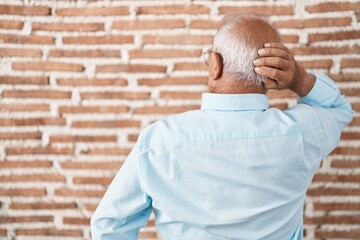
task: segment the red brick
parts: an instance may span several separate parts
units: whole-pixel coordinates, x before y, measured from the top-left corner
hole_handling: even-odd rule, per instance
[[[16,235],[18,235],[23,236],[21,235],[30,236],[54,236],[73,237],[81,237],[83,236],[83,232],[82,230],[72,229],[65,229],[45,228],[40,228],[32,229],[34,228],[30,229],[16,229],[15,231]]]
[[[154,14],[158,15],[163,14],[172,14],[170,15],[177,14],[207,14],[211,13],[209,7],[203,5],[189,4],[184,4],[180,5],[171,5],[151,6],[143,6],[139,7],[137,13],[138,15],[147,14]]]
[[[337,174],[333,174],[317,173],[314,177],[313,181],[320,182],[360,182],[360,175],[349,175]]]
[[[360,160],[333,160],[331,163],[331,167],[336,168],[360,168]]]
[[[134,37],[132,36],[128,36],[122,35],[120,36],[89,36],[67,37],[63,37],[63,43],[66,44],[77,44],[75,45],[84,44],[88,45],[95,44],[126,44],[133,43],[134,41]]]
[[[281,35],[282,40],[286,43],[298,43],[299,41],[299,36],[295,34],[285,34]]]
[[[319,46],[315,47],[310,47],[304,46],[292,48],[291,50],[294,54],[295,55],[331,55],[335,54],[354,53],[360,53],[360,47],[359,45],[355,45],[352,47],[347,46],[337,47],[323,47]]]
[[[140,121],[134,120],[110,120],[94,121],[88,120],[90,121],[73,121],[72,123],[72,127],[79,128],[119,128],[136,127],[136,128],[140,127],[141,123]]]
[[[5,196],[9,197],[16,196],[45,196],[46,194],[46,189],[44,188],[0,188],[0,196]]]
[[[54,135],[50,136],[50,141],[51,143],[62,142],[116,142],[117,140],[117,136],[115,135],[101,135],[97,136],[93,135],[89,136],[83,135]]]
[[[324,27],[345,26],[350,26],[352,21],[351,17],[343,17],[341,18],[322,18],[300,19],[296,19],[284,20],[276,21],[272,24],[277,28],[296,28],[301,29],[305,28]]]
[[[17,103],[11,104],[13,103],[7,104],[6,103],[2,104],[0,102],[0,111],[11,112],[31,112],[42,111],[49,112],[49,105],[47,104],[15,104]]]
[[[332,67],[332,65],[333,61],[329,59],[323,59],[325,60],[321,60],[303,61],[298,61],[298,62],[302,67],[307,68],[328,68],[328,69]]]
[[[160,98],[171,99],[201,99],[202,93],[203,92],[199,92],[181,91],[161,91],[160,94]]]
[[[149,99],[150,97],[150,92],[112,92],[107,91],[103,92],[85,92],[80,94],[82,99]]]
[[[360,89],[358,88],[340,88],[341,90],[341,94],[342,94],[348,97],[352,96],[357,97],[359,95]]]
[[[136,142],[138,140],[138,136],[140,135],[136,134],[129,134],[127,140],[130,142]]]
[[[147,78],[139,79],[138,82],[139,85],[153,86],[166,85],[194,85],[192,84],[199,85],[203,85],[207,84],[208,78],[209,77],[199,77],[195,76],[197,77],[180,77],[160,78]]]
[[[17,202],[12,202],[9,207],[10,209],[19,210],[25,210],[29,209],[36,210],[48,210],[46,209],[52,210],[56,210],[73,209],[77,208],[77,204],[74,202],[33,202],[29,203]]]
[[[146,238],[144,239],[151,238],[158,238],[158,236],[156,232],[147,230],[140,230],[139,234],[139,238]]]
[[[61,16],[112,16],[127,15],[129,14],[129,10],[127,6],[116,6],[112,7],[85,7],[65,8],[60,8],[56,10],[56,15]]]
[[[25,22],[10,20],[1,20],[0,23],[0,29],[15,29],[19,30],[23,29],[24,23]]]
[[[360,231],[359,229],[345,230],[325,230],[317,229],[315,232],[315,236],[316,238],[327,239],[340,239],[359,239]]]
[[[345,58],[341,60],[340,65],[342,68],[349,67],[360,67],[360,58]]]
[[[74,189],[65,188],[61,188],[59,189],[55,189],[55,194],[56,196],[69,197],[80,197],[91,198],[89,197],[101,198],[104,194],[105,191],[101,190],[92,190]]]
[[[62,79],[62,78],[57,80],[57,85],[64,86],[127,86],[128,84],[127,80],[123,78],[97,78],[93,79],[81,78],[68,78]]]
[[[94,212],[98,205],[99,204],[91,204],[85,203],[84,205],[87,211],[89,211]]]
[[[330,187],[328,188],[321,187],[317,188],[312,188],[308,189],[307,194],[307,195],[312,196],[355,196],[360,195],[360,189],[341,188]]]
[[[52,166],[52,162],[50,161],[37,160],[33,161],[1,161],[0,163],[0,167],[1,169],[10,168],[51,168]]]
[[[0,84],[12,84],[10,85],[24,84],[29,85],[27,84],[34,85],[48,85],[49,83],[49,77],[35,76],[31,77],[19,76],[13,76],[3,75],[5,76],[0,76]]]
[[[330,41],[345,40],[356,39],[360,38],[360,31],[352,30],[350,31],[340,31],[329,33],[315,33],[309,34],[309,42],[311,43],[313,42]]]
[[[198,105],[186,105],[182,106],[153,106],[136,108],[134,111],[135,114],[170,114],[179,113],[191,110],[195,110],[200,109],[200,106]]]
[[[108,186],[111,182],[113,178],[114,177],[74,177],[73,179],[73,183],[76,184],[96,184]]]
[[[314,217],[310,218],[306,217],[304,220],[304,224],[313,224],[317,225],[324,224],[359,224],[360,222],[360,216],[352,215],[354,216],[338,215],[336,216],[328,216]]]
[[[40,98],[59,99],[67,99],[71,98],[71,93],[70,91],[66,91],[46,90],[4,90],[2,94],[2,98]]]
[[[96,170],[94,171],[103,170],[116,170],[120,168],[122,164],[122,162],[108,162],[104,161],[96,162],[83,162],[85,161],[79,162],[80,161],[72,162],[69,161],[65,162],[61,162],[60,165],[63,169],[79,169]]]
[[[340,146],[336,148],[331,154],[332,155],[343,155],[341,154],[348,155],[359,155],[360,153],[360,148],[352,147],[340,147]]]
[[[7,236],[7,229],[0,229],[0,236]]]
[[[88,218],[69,217],[64,217],[63,220],[63,224],[78,225],[84,225],[89,226],[90,224],[90,219]]]
[[[20,35],[4,34],[0,34],[0,43],[7,43],[26,44],[36,44],[47,45],[51,45],[55,43],[55,39],[54,37],[44,36],[24,36]]]
[[[74,153],[74,149],[69,148],[65,148],[45,147],[7,147],[9,148],[5,148],[5,153],[8,155],[56,155],[73,155]]]
[[[129,107],[125,106],[118,106],[120,105],[114,106],[108,106],[103,105],[99,106],[61,106],[59,107],[59,111],[61,114],[66,113],[80,114],[85,113],[125,113],[129,111]]]
[[[346,210],[355,211],[360,211],[360,203],[344,202],[339,203],[337,202],[315,202],[314,205],[314,210],[317,211],[342,211]]]
[[[0,48],[0,57],[33,57],[38,58],[42,57],[42,52],[41,50],[27,49],[6,48]]]
[[[329,74],[329,75],[333,80],[341,82],[345,82],[358,81],[359,78],[360,80],[360,74],[358,73],[342,73],[340,74]]]
[[[181,44],[188,45],[211,44],[213,41],[213,36],[205,35],[147,35],[143,36],[143,43],[162,44],[174,44],[176,45]]]
[[[317,4],[304,7],[306,11],[312,13],[321,12],[325,12],[344,11],[359,9],[360,8],[360,4],[359,3],[341,2],[325,2]]]
[[[360,132],[342,132],[341,137],[342,140],[356,140],[360,139]],[[357,91],[358,94],[360,92],[358,88]],[[346,96],[348,96],[347,93]]]
[[[85,32],[104,31],[104,24],[100,23],[49,23],[37,22],[33,22],[32,25],[32,30],[35,31],[72,31]]]
[[[45,117],[43,118],[0,118],[0,126],[48,126],[52,125],[57,126],[62,126],[66,124],[66,122],[64,118],[52,117]]]
[[[220,23],[220,21],[208,20],[202,20],[198,19],[200,20],[192,20],[189,25],[190,28],[199,29],[217,29],[219,27]]]
[[[81,154],[88,155],[116,155],[114,156],[121,155],[128,155],[132,149],[126,148],[110,147],[108,148],[98,148],[85,150],[81,151]]]
[[[183,58],[196,57],[200,57],[202,53],[200,50],[190,50],[170,49],[138,49],[134,50],[129,50],[129,55],[131,59],[135,59],[139,58],[141,59],[146,58],[150,59],[161,58]]]
[[[360,22],[360,11],[358,11],[354,14],[356,15],[357,22]]]
[[[127,20],[119,21],[115,21],[112,26],[112,29],[121,30],[139,30],[160,29],[167,29],[184,28],[185,26],[185,22],[184,20],[176,19],[168,19],[166,20],[141,20],[125,21]]]
[[[246,6],[242,7],[234,6],[220,6],[219,9],[219,13],[221,14],[225,14],[237,12],[251,12],[259,14],[270,15],[293,15],[294,11],[293,6],[270,6],[262,5],[260,6]]]
[[[208,70],[208,66],[204,63],[206,62],[179,62],[174,64],[174,71],[203,71]]]
[[[155,73],[153,72],[166,73],[166,68],[168,67],[159,65],[139,64],[107,64],[103,65],[97,65],[96,68],[96,72],[99,73],[109,72],[112,73],[120,72],[129,73],[142,73],[146,72]]]
[[[40,132],[12,132],[6,131],[8,132],[0,132],[0,140],[17,140],[34,139],[41,139],[42,135],[42,133]],[[0,162],[0,166],[2,164],[3,162]]]
[[[51,10],[49,7],[41,6],[30,6],[12,5],[0,5],[0,14],[20,15],[51,15]]]
[[[6,176],[0,176],[0,182],[65,182],[66,178],[62,175],[54,173],[47,174],[43,173],[39,174],[14,174]]]
[[[93,50],[63,50],[57,49],[55,50],[50,50],[49,53],[49,57],[63,57],[70,58],[74,57],[79,58],[120,58],[120,51],[114,50],[99,50],[101,49]]]
[[[53,216],[43,216],[39,215],[41,216],[4,216],[0,216],[0,224],[3,223],[3,224],[5,223],[9,224],[10,223],[21,223],[40,222],[52,222],[53,220]]]
[[[13,62],[12,65],[12,69],[14,70],[41,71],[63,71],[80,72],[84,71],[84,69],[83,65],[79,64],[72,63],[58,62],[45,61],[43,62]]]

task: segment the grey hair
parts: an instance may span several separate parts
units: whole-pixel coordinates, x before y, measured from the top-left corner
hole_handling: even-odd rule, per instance
[[[258,48],[251,42],[255,40],[249,35],[243,33],[245,32],[238,31],[234,31],[234,28],[238,27],[240,23],[247,20],[258,19],[268,24],[268,19],[260,15],[245,13],[236,13],[225,16],[219,29],[215,36],[213,46],[213,50],[221,54],[223,61],[223,73],[226,73],[233,80],[249,80],[245,83],[255,83],[260,85],[263,80],[263,76],[254,72],[253,60],[258,56],[257,53]]]

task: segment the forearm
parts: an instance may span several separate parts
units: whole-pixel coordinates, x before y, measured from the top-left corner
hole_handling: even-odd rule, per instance
[[[301,97],[305,96],[310,92],[314,85],[316,80],[316,77],[313,75],[308,73],[302,68],[298,66],[297,69],[298,69],[298,73],[296,73],[298,76],[294,82],[289,88],[296,93]]]

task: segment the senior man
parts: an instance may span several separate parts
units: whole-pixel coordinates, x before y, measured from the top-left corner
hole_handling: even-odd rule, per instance
[[[91,220],[92,235],[94,240],[137,239],[139,228],[145,226],[152,210],[155,214],[156,227],[162,239],[181,240],[267,239],[271,240],[302,239],[303,225],[303,208],[306,191],[322,159],[338,145],[342,129],[352,120],[353,114],[350,104],[340,93],[334,82],[322,73],[309,74],[297,64],[289,50],[281,44],[279,35],[275,29],[259,16],[244,14],[232,14],[225,17],[215,37],[212,50],[207,51],[209,70],[208,86],[209,92],[202,95],[201,109],[187,112],[163,119],[145,128],[124,164],[110,185]],[[280,89],[288,88],[300,95],[299,104],[285,111],[269,107],[266,91],[273,88]]]

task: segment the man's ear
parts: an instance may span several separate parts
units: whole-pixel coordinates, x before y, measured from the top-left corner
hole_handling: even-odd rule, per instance
[[[212,80],[216,80],[220,78],[222,74],[223,70],[223,61],[222,57],[219,53],[215,52],[212,52],[212,58],[209,65],[209,78]]]

